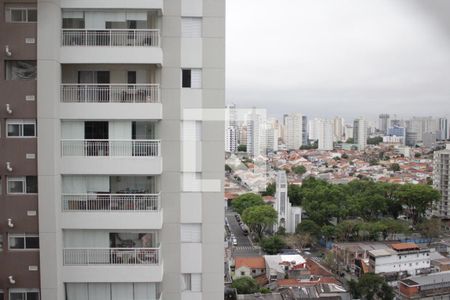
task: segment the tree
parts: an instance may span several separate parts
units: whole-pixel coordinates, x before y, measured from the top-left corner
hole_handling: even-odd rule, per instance
[[[400,165],[398,163],[394,163],[392,164],[391,164],[389,169],[392,171],[397,172],[401,171],[400,170]]]
[[[372,145],[377,145],[383,142],[383,137],[375,137],[371,138],[368,138],[367,140],[367,144]]]
[[[384,300],[390,300],[394,299],[394,295],[393,288],[389,286],[386,282],[383,277],[380,276],[373,273],[366,273],[360,278],[358,282],[351,280],[349,283],[350,292],[354,298],[369,300],[379,299]]]
[[[288,235],[284,237],[284,242],[285,240],[286,245],[293,249],[299,249],[301,250],[307,246],[311,245],[312,241],[312,238],[310,234],[296,234],[292,235]]]
[[[262,249],[267,253],[271,255],[273,255],[279,253],[281,249],[285,248],[286,247],[286,243],[284,241],[280,236],[276,235],[274,236],[273,236],[262,239],[260,244]]]
[[[227,164],[225,164],[225,171],[229,173],[230,172],[232,172],[232,168]]]
[[[422,234],[422,236],[429,238],[436,238],[440,236],[441,232],[441,220],[437,218],[432,218],[428,220],[426,220],[418,224],[417,227],[418,231]]]
[[[327,241],[332,240],[336,235],[336,229],[334,226],[330,225],[323,225],[321,229],[321,234],[323,238]]]
[[[298,234],[309,234],[313,237],[319,237],[321,230],[320,226],[315,223],[314,221],[310,220],[306,219],[308,220],[303,220],[302,222],[297,225],[295,232]]]
[[[421,153],[417,152],[414,154],[415,159],[416,158],[420,158],[421,157]]]
[[[301,206],[302,202],[302,198],[303,198],[302,194],[302,190],[301,186],[294,184],[290,184],[288,187],[288,195],[290,203],[295,206]]]
[[[246,152],[247,150],[247,145],[245,145],[241,144],[242,145],[239,145],[237,150],[239,151],[237,152]]]
[[[343,159],[348,159],[349,158],[348,154],[344,153],[343,153],[341,157]]]
[[[247,193],[241,195],[232,201],[232,206],[237,213],[242,214],[245,209],[251,207],[255,206],[264,205],[265,204],[261,196],[257,194],[251,193]]]
[[[354,144],[354,139],[352,138],[348,138],[346,141],[346,143],[350,144]]]
[[[293,171],[295,174],[302,175],[307,172],[306,168],[302,165],[298,166],[297,166],[293,168]]]
[[[267,184],[266,190],[261,193],[263,197],[264,196],[274,196],[276,191],[276,184],[274,182]]]
[[[274,208],[268,205],[260,205],[258,206],[253,206],[245,209],[242,215],[242,220],[248,225],[250,229],[258,235],[259,239],[262,239],[264,231],[274,225],[277,221],[277,213]]]
[[[231,287],[236,289],[238,294],[253,294],[258,292],[259,291],[259,287],[255,279],[251,278],[253,277],[244,276],[237,279],[233,281]]]
[[[400,186],[396,192],[396,196],[402,204],[407,206],[407,213],[410,217],[414,225],[417,224],[424,215],[427,209],[431,207],[432,203],[440,199],[440,193],[429,185],[417,184],[407,184]]]

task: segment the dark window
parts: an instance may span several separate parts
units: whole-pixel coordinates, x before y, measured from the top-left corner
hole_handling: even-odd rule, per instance
[[[26,193],[37,193],[38,191],[37,176],[26,176]]]
[[[128,84],[136,84],[137,80],[137,76],[136,71],[128,71]]]
[[[100,139],[108,139],[108,126],[109,126],[107,121],[86,121],[85,124],[85,139],[95,139],[93,140]]]
[[[28,9],[28,22],[37,22],[37,10],[35,9]]]
[[[26,237],[26,245],[27,249],[39,249],[39,237]]]
[[[190,88],[191,86],[191,70],[189,69],[184,69],[186,70],[182,70],[182,87],[185,88]]]

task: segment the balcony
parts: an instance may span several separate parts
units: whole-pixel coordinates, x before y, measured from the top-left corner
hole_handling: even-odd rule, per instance
[[[160,140],[84,140],[70,139],[61,141],[61,153],[62,157],[61,170],[61,174],[84,175],[91,175],[100,174],[111,175],[115,174],[126,175],[157,175],[162,173],[162,162]]]
[[[63,248],[63,257],[62,282],[141,282],[143,277],[148,282],[161,282],[163,277],[163,266],[160,255],[160,247],[156,248]]]
[[[98,30],[70,29],[62,29],[62,46],[91,46],[124,47],[160,47],[160,33],[159,29],[102,29]]]
[[[160,44],[160,29],[62,29],[61,34],[61,63],[86,63],[90,64],[95,63],[99,64],[106,63],[133,63],[162,64],[162,50]]]
[[[126,212],[134,211],[155,212],[160,211],[160,194],[63,194],[62,197],[63,211],[68,212]]]
[[[66,103],[160,103],[160,93],[159,84],[81,84],[61,84],[61,102]]]
[[[93,265],[97,266],[100,265],[160,265],[160,247],[156,248],[67,248],[63,249],[63,264],[66,266],[71,266],[82,265],[86,266]]]
[[[151,157],[160,156],[160,140],[62,140],[61,142],[62,156],[100,157]]]

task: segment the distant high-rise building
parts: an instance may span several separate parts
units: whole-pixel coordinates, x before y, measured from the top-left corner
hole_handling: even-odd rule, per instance
[[[278,120],[274,119],[276,118],[272,118],[268,120],[266,127],[266,131],[267,149],[269,151],[278,151],[279,128]]]
[[[448,123],[448,119],[444,117],[438,119],[438,127],[439,137],[437,137],[441,140],[448,140],[449,138],[449,132]]]
[[[418,141],[417,135],[418,136],[417,132],[411,131],[407,129],[406,132],[405,144],[408,146],[415,147]]]
[[[325,119],[322,119],[319,123],[319,129],[318,146],[318,150],[333,150],[333,122],[329,120]]]
[[[346,126],[345,124],[344,131],[344,141],[346,141],[351,138],[353,138],[353,128],[352,126],[347,124]]]
[[[427,133],[423,133],[423,146],[426,147],[430,148],[436,146],[437,138],[437,134],[432,132],[425,132]]]
[[[233,153],[237,151],[238,140],[237,117],[236,107],[235,104],[231,104],[226,107],[225,114],[225,151]]]
[[[287,149],[299,149],[303,145],[307,144],[307,141],[304,140],[307,133],[307,123],[305,124],[306,120],[305,116],[299,113],[292,113],[285,116],[285,141]]]
[[[450,206],[449,204],[450,200],[449,196],[450,184],[450,145],[447,145],[446,150],[436,151],[434,152],[433,167],[433,187],[438,190],[441,194],[441,200],[434,204],[433,211],[433,215],[446,219],[449,219],[450,213]]]
[[[364,150],[366,148],[367,144],[367,139],[368,135],[367,128],[367,122],[364,118],[354,119],[353,134],[354,143],[358,145],[358,149],[360,150]]]
[[[390,115],[388,114],[380,114],[379,117],[379,127],[378,127],[380,131],[384,134],[386,134],[388,129],[390,125]]]
[[[309,139],[312,140],[318,140],[320,134],[319,133],[320,128],[322,120],[321,118],[314,118],[310,120],[309,120],[308,124],[309,130]]]
[[[288,194],[288,183],[286,173],[285,171],[278,171],[276,181],[276,196],[275,209],[277,212],[277,222],[275,230],[279,227],[284,227],[287,233],[294,233],[297,225],[301,222],[301,215],[302,211],[301,207],[293,207],[289,201]]]
[[[395,126],[388,128],[387,135],[387,136],[392,137],[398,137],[400,141],[403,145],[406,143],[406,128],[397,126]]]
[[[345,137],[344,129],[345,125],[345,122],[343,118],[341,117],[335,117],[333,120],[333,141],[337,142],[339,141],[343,141]]]
[[[266,117],[261,111],[254,108],[251,113],[248,114],[247,119],[247,153],[253,157],[266,154],[266,132],[265,128],[266,122]]]
[[[243,125],[239,126],[238,139],[238,145],[247,145],[247,137],[248,139],[247,130],[247,125],[245,124],[241,124]]]
[[[414,117],[412,118],[406,122],[408,131],[417,133],[417,140],[419,141],[423,141],[423,134],[426,133],[436,133],[438,130],[438,124],[437,120],[431,117]]]

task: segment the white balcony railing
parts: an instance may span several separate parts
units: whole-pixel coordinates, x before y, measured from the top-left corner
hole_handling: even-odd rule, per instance
[[[160,103],[160,93],[159,84],[61,84],[61,102],[68,103]]]
[[[112,47],[116,46],[139,47],[160,47],[160,33],[159,29],[80,29],[62,29],[62,46],[110,46]]]
[[[67,266],[84,265],[88,266],[89,265],[160,265],[160,248],[63,248],[63,263]]]
[[[88,140],[66,139],[61,141],[61,146],[62,156],[100,157],[151,157],[160,156],[160,140]]]
[[[63,211],[69,212],[86,211],[160,211],[160,193],[156,194],[62,194],[62,205]]]

